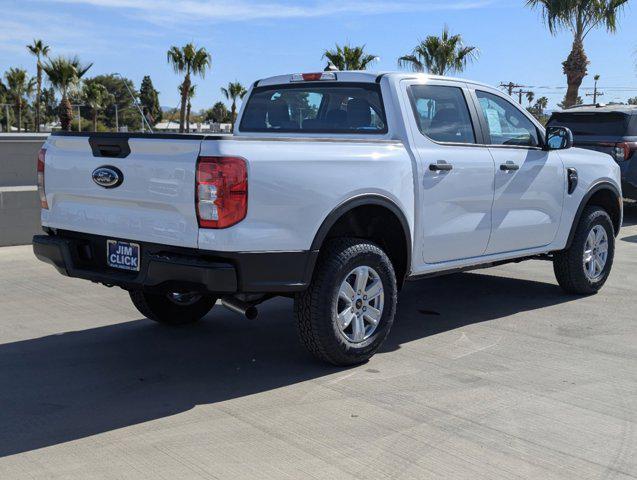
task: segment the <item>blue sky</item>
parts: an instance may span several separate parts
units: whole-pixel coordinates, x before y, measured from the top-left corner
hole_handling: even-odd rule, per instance
[[[166,63],[166,50],[172,45],[181,45],[191,41],[208,49],[213,56],[212,69],[204,79],[195,79],[199,87],[192,106],[195,110],[208,107],[221,98],[219,89],[229,81],[238,80],[247,85],[257,79],[276,74],[320,70],[325,65],[321,52],[337,43],[366,44],[368,51],[379,56],[374,70],[397,70],[396,58],[407,53],[425,36],[439,33],[446,24],[453,33],[462,33],[466,44],[480,47],[480,57],[461,76],[493,84],[509,80],[533,87],[537,96],[546,95],[553,106],[563,98],[565,83],[560,64],[568,56],[571,40],[567,33],[553,37],[548,34],[539,13],[524,7],[524,0],[333,0],[325,1],[253,0],[218,1],[213,0],[0,0],[0,73],[14,65],[35,72],[34,63],[24,47],[34,38],[41,38],[51,46],[53,54],[78,54],[82,60],[95,62],[89,75],[119,72],[139,83],[144,75],[149,74],[160,93],[161,105],[177,107],[179,78]],[[602,74],[603,101],[620,100],[637,95],[637,38],[634,27],[637,21],[637,12],[630,1],[615,36],[600,30],[590,33],[585,45],[591,63],[584,87],[593,86],[592,74]]]

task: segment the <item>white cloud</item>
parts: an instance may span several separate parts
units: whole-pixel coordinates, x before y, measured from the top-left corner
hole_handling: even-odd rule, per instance
[[[266,19],[283,19],[321,17],[342,14],[371,15],[394,13],[475,9],[493,4],[497,0],[468,0],[404,1],[393,1],[385,0],[365,1],[355,0],[298,2],[242,0],[232,2],[215,0],[98,0],[53,0],[59,3],[81,4],[138,13],[140,18],[153,22],[165,22],[240,21]]]

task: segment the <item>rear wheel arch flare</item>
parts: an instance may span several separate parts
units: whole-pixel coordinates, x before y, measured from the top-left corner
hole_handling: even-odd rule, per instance
[[[342,203],[331,211],[324,220],[317,232],[311,246],[311,250],[316,251],[321,249],[327,239],[344,236],[365,238],[375,242],[384,249],[394,264],[399,287],[410,271],[411,265],[411,231],[405,215],[395,202],[384,196],[376,194],[368,194],[355,197]]]

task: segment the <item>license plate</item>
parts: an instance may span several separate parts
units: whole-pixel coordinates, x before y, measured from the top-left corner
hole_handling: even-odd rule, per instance
[[[111,267],[131,271],[140,271],[140,248],[139,244],[109,239],[107,242],[107,264]]]

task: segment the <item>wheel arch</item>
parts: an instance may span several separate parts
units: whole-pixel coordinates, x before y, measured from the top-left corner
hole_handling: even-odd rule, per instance
[[[618,188],[608,181],[602,181],[590,188],[581,201],[573,221],[569,234],[566,246],[566,249],[570,248],[583,212],[586,207],[590,205],[597,205],[603,207],[610,216],[613,223],[615,237],[618,235],[622,221],[622,197]]]
[[[381,245],[385,250],[395,267],[399,289],[411,270],[411,254],[412,250],[411,231],[409,224],[402,210],[394,201],[387,197],[379,194],[363,194],[350,199],[335,207],[326,217],[317,231],[311,246],[312,251],[318,251],[330,237],[350,233],[353,237],[372,239]],[[373,221],[378,218],[382,218],[390,222],[395,221],[394,226],[390,223],[382,225],[387,228],[378,228],[378,222]],[[363,224],[359,221],[372,211],[373,215],[369,222]],[[400,227],[398,232],[394,231],[396,226]]]

